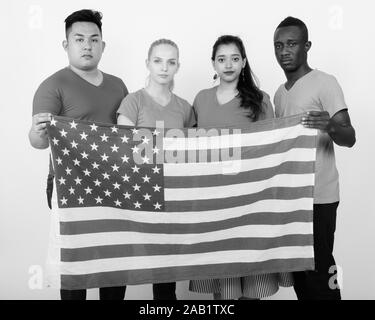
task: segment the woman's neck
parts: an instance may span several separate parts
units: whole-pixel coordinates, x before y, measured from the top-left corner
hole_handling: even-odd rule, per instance
[[[168,98],[171,96],[172,92],[171,92],[169,84],[162,85],[160,84],[155,83],[151,81],[150,82],[146,87],[145,89],[151,96],[158,97],[163,97]]]
[[[239,81],[227,82],[221,81],[218,87],[218,91],[224,93],[224,92],[228,94],[231,93],[233,93],[235,96],[238,92],[237,86],[238,82]]]

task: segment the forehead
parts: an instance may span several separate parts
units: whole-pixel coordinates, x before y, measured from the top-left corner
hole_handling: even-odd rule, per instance
[[[289,40],[301,40],[303,37],[302,31],[299,27],[295,26],[287,26],[289,27],[284,27],[278,28],[275,32],[274,37],[274,41],[276,42],[280,41],[281,42]]]
[[[95,23],[91,22],[76,22],[74,23],[73,23],[70,29],[69,34],[70,35],[80,34],[88,36],[96,35],[100,35],[100,31],[98,26]]]
[[[234,44],[223,44],[219,46],[216,53],[216,56],[222,56],[222,55],[226,56],[237,55],[241,55],[239,50],[237,46]]]
[[[153,48],[150,54],[151,57],[157,57],[171,59],[177,59],[178,57],[178,53],[177,48],[174,47],[174,46],[167,44],[160,44],[153,47]]]

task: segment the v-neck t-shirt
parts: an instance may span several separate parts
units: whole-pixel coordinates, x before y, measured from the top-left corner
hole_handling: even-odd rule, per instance
[[[103,79],[100,85],[96,86],[90,83],[75,73],[70,68],[66,67],[44,80],[35,93],[33,103],[33,115],[44,112],[80,120],[85,120],[109,123],[116,123],[116,112],[121,102],[128,92],[126,87],[122,80],[112,75],[102,72]]]
[[[223,128],[228,127],[247,128],[251,125],[252,121],[248,116],[249,114],[249,109],[246,109],[240,106],[241,102],[240,98],[236,97],[221,105],[218,101],[216,93],[218,88],[216,85],[215,87],[203,90],[198,93],[193,104],[194,110],[196,114],[198,127],[212,127]],[[263,111],[259,116],[259,120],[269,119],[274,117],[274,111],[268,95],[263,91]]]
[[[311,71],[296,81],[288,91],[283,83],[275,94],[274,99],[275,111],[276,117],[282,117],[289,116],[310,111],[327,111],[332,118],[339,110],[347,109],[342,89],[334,76],[315,69]],[[318,136],[316,162],[315,186],[314,191],[314,203],[318,204],[331,203],[339,201],[339,176],[336,166],[333,141],[327,133],[319,131]]]
[[[138,127],[156,127],[156,121],[164,121],[164,128],[177,128],[192,127],[195,123],[195,117],[190,104],[185,100],[172,93],[171,98],[168,104],[164,106],[155,101],[147,92],[144,88],[126,96],[126,98],[122,101],[117,113],[125,116],[130,120]]]

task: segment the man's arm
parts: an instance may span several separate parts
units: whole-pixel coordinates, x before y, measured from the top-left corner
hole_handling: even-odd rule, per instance
[[[38,113],[33,116],[32,121],[32,127],[30,128],[29,135],[29,140],[32,146],[37,149],[44,149],[48,148],[49,144],[47,134],[47,130],[46,128],[47,122],[51,121],[51,114],[49,113]]]
[[[331,119],[328,112],[326,111],[321,112],[317,111],[313,111],[307,112],[306,116],[303,117],[301,122],[305,127],[318,129],[328,133],[329,135],[336,144],[342,146],[351,147],[356,143],[355,131],[351,124],[351,122],[348,111],[346,109],[338,111]]]

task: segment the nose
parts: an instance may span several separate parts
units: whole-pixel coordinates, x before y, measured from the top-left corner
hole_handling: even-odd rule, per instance
[[[227,60],[226,60],[225,64],[225,68],[228,69],[230,69],[232,67],[232,63],[231,59]]]
[[[168,69],[168,64],[169,63],[166,62],[162,63],[162,69],[163,71],[167,71]]]
[[[83,48],[86,50],[91,50],[92,48],[92,44],[90,40],[86,40],[85,39]]]

